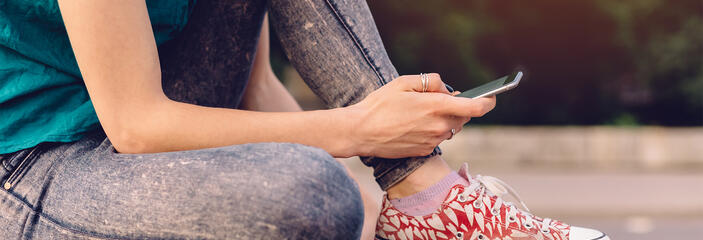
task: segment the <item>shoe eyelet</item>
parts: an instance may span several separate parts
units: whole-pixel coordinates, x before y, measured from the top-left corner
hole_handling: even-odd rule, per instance
[[[481,239],[486,239],[486,238],[483,234],[479,234],[477,237],[477,239],[483,240]]]
[[[541,229],[540,231],[543,233],[547,234],[551,232],[550,231],[549,229]]]
[[[529,223],[525,223],[524,226],[526,229],[530,229],[534,226],[533,225]]]
[[[500,214],[500,213],[499,209],[494,208],[491,210],[491,214],[495,216]]]
[[[509,216],[508,219],[509,222],[515,222],[516,221],[516,217],[514,216]]]
[[[462,203],[466,202],[467,198],[464,194],[459,194],[457,198],[458,201]]]
[[[476,208],[480,208],[482,207],[482,203],[480,199],[476,199],[473,203],[473,206]]]
[[[456,235],[456,237],[460,239],[463,238],[464,235],[463,232],[457,232]]]

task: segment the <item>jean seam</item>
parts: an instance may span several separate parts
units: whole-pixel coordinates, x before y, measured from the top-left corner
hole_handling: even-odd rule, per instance
[[[58,230],[63,230],[75,235],[81,236],[88,237],[92,239],[109,240],[129,240],[135,238],[117,236],[113,237],[109,236],[104,236],[103,234],[94,232],[88,232],[71,228],[59,223],[55,220],[42,212],[37,212],[33,210],[32,211],[39,216],[39,220],[54,228]],[[152,239],[152,237],[147,236],[146,239]]]
[[[38,221],[44,222],[49,226],[61,231],[62,230],[78,236],[87,237],[92,239],[107,240],[128,240],[133,238],[118,236],[109,236],[109,234],[94,232],[83,231],[60,223],[48,214],[43,211],[42,207],[36,206],[20,197],[15,192],[7,191],[8,195],[18,201],[25,206],[28,207],[32,214],[36,215],[39,219]],[[70,150],[64,148],[49,167],[42,181],[46,183],[55,170],[57,172],[57,165],[64,166],[64,164],[59,164],[66,160],[66,153]],[[34,155],[36,157],[49,151],[51,149],[45,148],[48,146],[42,146],[46,149],[39,149],[40,151]],[[43,199],[41,195],[39,201],[40,203]],[[29,221],[31,217],[26,220]],[[26,229],[25,225],[24,229]]]
[[[381,75],[380,72],[375,65],[373,61],[361,44],[361,42],[348,25],[342,17],[338,10],[329,0],[325,0],[326,3],[342,26],[343,26],[346,32],[347,32],[354,43],[355,47],[360,51],[366,62],[371,68],[379,79],[378,83],[382,86],[386,84],[386,82]]]
[[[75,235],[81,236],[88,237],[92,239],[111,240],[127,240],[132,238],[122,237],[108,237],[102,236],[98,233],[93,233],[71,228],[72,227],[65,226],[54,219],[47,214],[34,208],[33,205],[11,192],[6,192],[9,198],[13,198],[21,204],[28,208],[32,215],[34,215],[39,218],[39,221],[44,222],[48,225],[59,230],[63,230]],[[31,216],[25,220],[25,226],[23,226],[23,234],[25,233],[24,230],[27,228],[26,223],[31,220]]]
[[[67,227],[57,222],[43,213],[39,212],[35,212],[38,216],[40,222],[44,222],[48,226],[54,228],[59,231],[66,231],[75,236],[79,236],[88,237],[92,239],[113,240],[123,240],[129,238],[117,238],[97,236],[95,234]]]
[[[42,212],[35,209],[33,205],[28,202],[14,193],[9,191],[5,191],[7,198],[12,198],[13,200],[27,208],[30,213],[28,213],[40,218],[39,221],[48,221],[54,227],[63,229],[71,232],[78,235],[99,239],[119,240],[117,238],[106,238],[94,236],[91,234],[83,232],[78,230],[72,229],[62,226],[57,222],[56,222],[48,216]],[[24,234],[27,227],[27,222],[32,220],[31,216],[25,219],[24,224],[22,228],[22,234]]]
[[[50,165],[47,169],[42,179],[42,187],[40,196],[38,197],[37,204],[35,205],[28,202],[25,202],[30,208],[33,214],[34,214],[38,217],[40,222],[44,217],[48,220],[53,220],[46,216],[43,212],[42,202],[46,196],[46,185],[43,185],[49,181],[54,177],[49,176],[51,175],[57,162],[62,162],[65,158],[65,153],[68,149],[64,149],[61,153]],[[41,155],[50,151],[50,146],[46,146],[42,144],[36,146],[36,148],[44,147],[44,149],[37,149],[40,151],[34,155],[38,157]],[[66,230],[73,232],[77,232],[78,231],[66,228]],[[26,225],[22,227],[26,230]],[[32,164],[36,164],[35,160]],[[31,226],[32,229],[36,226]],[[93,237],[89,235],[85,236]],[[104,239],[103,237],[98,239]],[[52,147],[56,147],[55,145]],[[32,152],[28,153],[31,154]]]
[[[2,164],[4,169],[5,167],[5,170],[11,173],[12,169],[11,170],[11,166],[7,165],[10,163],[8,163],[11,158],[6,158],[2,157],[4,158],[0,158],[1,161],[2,159]]]
[[[377,178],[379,179],[383,179],[389,173],[394,169],[403,164],[403,162],[399,161],[389,167],[384,171],[378,174]],[[408,158],[411,159],[413,158]]]
[[[22,180],[28,170],[32,167],[31,165],[35,163],[36,158],[42,153],[42,147],[45,145],[42,143],[38,145],[33,147],[29,151],[17,164],[17,166],[13,166],[13,169],[8,176],[7,179],[4,179],[4,186],[8,191],[12,188],[21,180]],[[8,183],[10,187],[7,188]]]

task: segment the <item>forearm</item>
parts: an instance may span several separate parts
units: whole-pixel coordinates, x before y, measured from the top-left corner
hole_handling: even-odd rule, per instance
[[[252,112],[243,110],[211,108],[175,102],[166,98],[162,89],[160,63],[145,1],[105,0],[100,1],[82,0],[61,0],[59,3],[63,20],[82,76],[101,125],[118,151],[132,153],[174,151],[259,142],[292,142],[320,147],[335,156],[343,157],[357,155],[396,158],[429,154],[439,143],[449,137],[450,130],[465,123],[469,117],[481,116],[495,105],[495,99],[467,99],[448,96],[445,88],[431,87],[441,83],[438,74],[430,84],[429,93],[417,93],[420,81],[414,76],[400,77],[367,95],[360,92],[353,94],[354,99],[363,98],[359,103],[345,108],[324,111],[277,113]],[[327,72],[348,72],[349,66],[343,64],[336,67],[324,65]],[[359,77],[339,75],[324,78],[342,79]],[[353,101],[339,100],[342,106]],[[328,59],[325,64],[335,63]],[[325,84],[336,84],[331,80]],[[361,87],[353,89],[369,89]]]
[[[119,152],[132,153],[164,152],[207,148],[238,144],[261,142],[287,142],[298,143],[322,148],[335,157],[346,157],[356,155],[350,136],[350,123],[347,109],[339,109],[303,112],[258,112],[230,109],[205,107],[167,100],[165,100],[144,109],[135,119],[131,119],[131,126],[122,128],[120,132],[112,134],[113,143]]]

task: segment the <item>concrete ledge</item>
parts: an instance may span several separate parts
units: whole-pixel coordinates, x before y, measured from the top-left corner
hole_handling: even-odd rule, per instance
[[[521,171],[533,169],[576,169],[588,171],[599,170],[648,171],[673,170],[695,171],[703,169],[703,128],[632,127],[628,128],[605,127],[467,127],[453,139],[440,145],[446,151],[445,158],[457,167],[460,162],[469,161],[473,165],[489,167],[502,167]]]

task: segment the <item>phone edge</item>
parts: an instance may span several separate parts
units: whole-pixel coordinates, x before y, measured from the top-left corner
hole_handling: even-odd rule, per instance
[[[517,86],[520,82],[523,76],[524,75],[522,71],[518,71],[513,81],[507,85],[505,85],[492,91],[487,92],[478,96],[472,98],[470,99],[475,99],[488,96],[496,95],[511,89]]]

